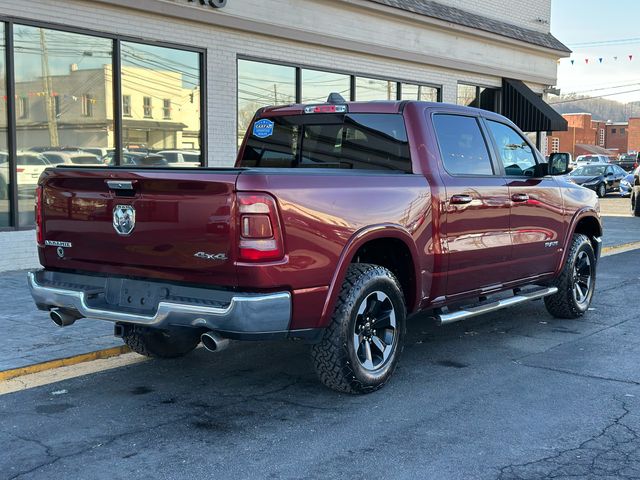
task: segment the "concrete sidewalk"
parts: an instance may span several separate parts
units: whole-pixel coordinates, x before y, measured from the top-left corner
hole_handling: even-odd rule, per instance
[[[3,310],[0,314],[0,377],[11,374],[13,370],[63,359],[73,359],[85,354],[122,347],[123,342],[113,336],[113,324],[109,322],[80,320],[69,328],[60,328],[55,326],[46,312],[38,311],[33,304],[27,285],[26,270],[2,273],[0,300]],[[617,246],[640,241],[640,218],[628,217],[604,217],[605,232],[604,241],[605,250]],[[118,353],[111,350],[107,355]],[[27,373],[21,372],[15,375]]]

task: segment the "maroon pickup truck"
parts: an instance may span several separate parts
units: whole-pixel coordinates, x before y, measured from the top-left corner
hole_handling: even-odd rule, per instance
[[[568,171],[568,156],[554,153],[547,163],[523,134],[505,117],[485,111],[443,103],[403,102],[344,102],[264,108],[256,113],[233,168],[180,169],[128,167],[62,167],[46,170],[39,181],[36,208],[39,255],[44,269],[29,273],[29,285],[38,308],[49,311],[56,325],[67,326],[82,318],[113,321],[116,334],[135,352],[154,357],[178,357],[194,349],[201,341],[208,350],[220,350],[232,339],[303,339],[309,343],[314,367],[325,386],[341,391],[361,394],[378,389],[389,379],[402,352],[407,316],[423,310],[441,325],[540,298],[554,317],[575,318],[585,314],[593,296],[602,232],[598,201],[593,191],[565,181],[561,176]]]

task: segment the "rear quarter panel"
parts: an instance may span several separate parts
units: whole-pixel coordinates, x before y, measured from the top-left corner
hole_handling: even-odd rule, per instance
[[[386,231],[395,230],[404,231],[414,244],[413,249],[417,252],[418,272],[431,270],[432,232],[431,198],[428,184],[424,176],[417,174],[386,174],[382,173],[313,171],[298,169],[265,170],[245,171],[237,180],[237,191],[269,192],[277,199],[283,226],[286,256],[283,261],[259,265],[239,263],[237,270],[239,288],[258,288],[264,285],[272,285],[276,290],[283,287],[294,291],[294,321],[291,328],[311,328],[322,326],[324,320],[320,314],[329,300],[329,288],[342,262],[350,262],[353,251],[348,247],[356,241],[361,245],[368,239],[384,237]]]

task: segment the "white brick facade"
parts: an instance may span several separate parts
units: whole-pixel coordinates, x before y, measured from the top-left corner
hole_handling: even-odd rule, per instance
[[[458,82],[500,87],[503,75],[525,80],[538,93],[547,85],[555,83],[557,52],[484,33],[476,36],[469,28],[452,31],[455,26],[428,25],[425,18],[409,18],[388,7],[373,7],[363,0],[230,0],[224,9],[213,9],[183,0],[137,0],[131,3],[120,0],[31,0],[27,2],[0,0],[0,15],[26,19],[139,38],[199,47],[207,49],[208,163],[213,166],[234,164],[236,152],[236,72],[238,56],[242,56],[371,76],[386,77],[403,81],[441,85],[443,101],[455,103]],[[538,17],[549,20],[550,0],[509,1],[505,0],[440,0],[450,5],[532,29],[548,32],[548,25],[533,21]],[[12,254],[0,261],[0,270],[21,268],[34,265],[33,232],[0,233],[0,245]],[[318,35],[318,43],[282,38],[277,29],[289,29],[292,36]],[[359,46],[367,43],[378,50],[374,56]],[[267,33],[257,34],[251,27],[261,23]],[[389,48],[397,50],[400,60],[392,58]],[[354,45],[342,48],[346,41]]]

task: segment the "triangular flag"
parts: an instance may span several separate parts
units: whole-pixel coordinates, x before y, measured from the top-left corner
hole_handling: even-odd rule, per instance
[[[571,62],[572,66],[574,64],[575,60],[572,59]]]
[[[602,63],[603,59],[601,56],[599,59],[599,63]]]
[[[587,58],[585,58],[585,63],[588,64],[589,63],[589,59]]]
[[[628,55],[629,60],[631,61],[633,57],[633,55]]]

